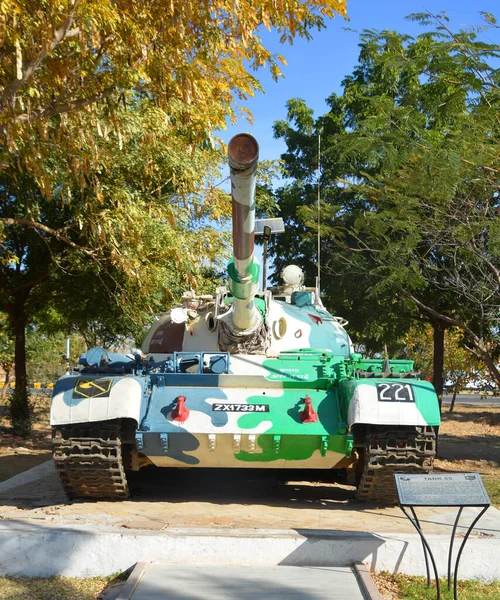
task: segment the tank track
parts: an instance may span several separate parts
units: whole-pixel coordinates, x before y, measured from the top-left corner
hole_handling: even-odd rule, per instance
[[[388,504],[393,504],[397,502],[397,494],[394,477],[394,473],[420,473],[432,470],[434,458],[436,454],[436,434],[433,428],[428,426],[423,427],[370,426],[366,433],[365,448],[360,457],[363,462],[363,468],[357,491],[357,498],[364,501]]]
[[[59,426],[52,427],[53,457],[57,471],[68,498],[118,499],[123,500],[129,496],[129,490],[125,472],[122,453],[121,426],[119,421],[98,422]]]

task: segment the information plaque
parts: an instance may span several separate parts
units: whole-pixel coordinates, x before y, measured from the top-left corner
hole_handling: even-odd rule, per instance
[[[485,506],[491,503],[478,473],[444,473],[442,474],[395,474],[395,478],[400,504],[404,506]]]
[[[448,588],[450,590],[452,570],[452,558],[454,541],[461,514],[465,507],[477,507],[482,509],[473,519],[464,536],[457,555],[453,575],[453,600],[458,600],[458,590],[457,586],[459,562],[466,543],[475,525],[490,506],[491,502],[480,477],[479,473],[440,473],[410,474],[398,473],[394,475],[400,507],[419,534],[422,542],[427,576],[427,586],[430,587],[430,575],[429,558],[431,562],[435,576],[437,600],[440,600],[441,594],[438,572],[433,554],[422,530],[415,508],[425,506],[440,506],[459,507],[451,534],[448,556]]]

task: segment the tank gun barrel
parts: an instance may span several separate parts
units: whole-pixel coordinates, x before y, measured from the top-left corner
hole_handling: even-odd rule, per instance
[[[240,331],[250,331],[260,320],[259,313],[255,306],[254,298],[258,288],[260,267],[254,256],[255,216],[255,198],[256,172],[259,150],[258,142],[250,134],[238,134],[231,139],[228,146],[228,158],[230,169],[232,205],[233,245],[233,257],[228,265],[229,283],[229,288],[233,296],[233,324]]]

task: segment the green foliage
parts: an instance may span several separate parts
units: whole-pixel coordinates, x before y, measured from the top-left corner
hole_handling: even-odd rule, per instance
[[[494,475],[482,475],[482,480],[483,482],[489,497],[492,503],[496,508],[500,508],[500,482],[498,478]],[[500,598],[500,592],[499,595]]]
[[[321,182],[322,288],[329,304],[355,322],[355,330],[364,332],[370,345],[400,338],[418,312],[426,319],[460,327],[465,332],[468,345],[483,358],[494,373],[494,346],[498,346],[500,291],[500,200],[498,192],[500,118],[500,72],[494,63],[500,56],[500,46],[480,36],[484,31],[472,28],[453,33],[442,15],[413,15],[422,25],[437,27],[415,38],[391,31],[365,31],[361,37],[359,64],[343,83],[344,93],[328,97],[330,112],[314,121],[311,112],[301,100],[289,101],[287,120],[276,124],[275,133],[286,141],[288,150],[283,156],[291,182],[277,193],[289,232],[273,244],[278,269],[287,261],[307,262],[315,254],[318,137],[322,137]]]
[[[217,0],[208,7],[188,2],[178,6],[161,1],[117,4],[107,1],[95,5],[80,1],[48,2],[38,8],[26,1],[1,0],[3,52],[0,57],[0,80],[4,89],[0,117],[2,168],[5,203],[0,209],[0,220],[5,227],[31,227],[45,242],[50,235],[98,263],[97,270],[111,267],[125,276],[111,293],[125,295],[130,279],[145,293],[166,294],[171,301],[183,286],[195,286],[206,271],[216,267],[224,252],[220,234],[210,224],[228,218],[228,196],[206,182],[216,177],[222,154],[211,134],[237,113],[236,103],[261,87],[246,69],[269,66],[277,77],[282,56],[267,51],[258,32],[259,25],[279,30],[283,43],[299,36],[309,38],[311,29],[324,27],[324,19],[345,13],[345,0],[302,1],[285,13],[271,1],[262,2],[258,11],[246,0],[234,9]],[[9,243],[12,234],[3,228],[4,244],[1,262],[23,264]],[[57,251],[53,261],[60,267],[78,259],[63,257],[63,265]]]
[[[53,333],[49,335],[45,333],[39,327],[30,329],[27,334],[26,347],[27,345],[27,371],[29,384],[36,382],[46,383],[55,382],[66,370],[66,342],[67,336],[60,332]],[[70,365],[77,365],[79,356],[88,349],[85,342],[81,336],[77,335],[70,336]]]
[[[14,362],[14,345],[11,333],[6,316],[0,313],[0,366],[6,374],[11,369]]]
[[[345,0],[302,0],[285,9],[271,0],[260,2],[257,10],[251,1],[244,0],[233,6],[222,0],[213,0],[207,4],[189,1],[178,3],[161,0],[125,0],[118,4],[111,0],[94,3],[81,0],[50,0],[35,5],[29,0],[0,0],[1,32],[0,77],[2,96],[0,126],[3,142],[0,151],[2,162],[22,171],[29,170],[46,195],[52,193],[54,178],[44,162],[53,145],[62,146],[68,157],[66,171],[84,180],[90,163],[100,158],[97,146],[92,145],[97,135],[127,138],[127,121],[120,113],[122,106],[132,107],[138,99],[153,99],[155,110],[171,133],[173,144],[180,138],[184,139],[184,159],[195,147],[213,145],[212,131],[226,127],[226,121],[244,112],[237,104],[262,89],[252,71],[268,66],[275,79],[281,76],[280,65],[286,62],[280,54],[271,52],[265,47],[260,32],[262,26],[279,31],[281,42],[291,42],[297,36],[309,39],[312,31],[323,28],[327,19],[346,12]],[[93,150],[89,163],[78,151],[86,146]],[[153,144],[156,136],[153,130],[150,140]]]

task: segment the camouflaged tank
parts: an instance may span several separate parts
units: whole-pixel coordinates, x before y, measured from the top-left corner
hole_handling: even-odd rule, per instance
[[[129,494],[127,472],[152,464],[162,467],[321,469],[326,476],[340,471],[355,485],[359,499],[387,502],[395,501],[394,472],[423,472],[432,469],[436,445],[435,429],[440,423],[438,400],[431,384],[418,378],[410,360],[367,360],[355,353],[343,319],[331,315],[323,306],[317,289],[304,287],[302,270],[292,265],[283,271],[283,286],[258,292],[259,266],[254,257],[254,194],[258,144],[250,135],[242,134],[232,138],[228,149],[231,174],[234,256],[228,266],[228,288],[218,288],[214,295],[185,294],[181,305],[160,316],[144,340],[142,356],[116,355],[94,348],[81,357],[78,369],[58,380],[52,398],[53,455],[60,478],[69,498],[126,498]]]

